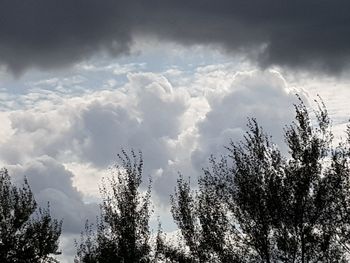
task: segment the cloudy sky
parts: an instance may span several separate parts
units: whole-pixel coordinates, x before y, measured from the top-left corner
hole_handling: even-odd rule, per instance
[[[169,214],[169,199],[179,172],[194,179],[200,174],[210,155],[218,156],[225,153],[224,146],[232,140],[240,140],[248,117],[255,117],[284,152],[282,131],[284,126],[292,121],[294,115],[293,108],[297,93],[311,106],[318,93],[322,97],[331,115],[336,136],[341,136],[349,117],[350,75],[350,30],[349,1],[303,0],[284,1],[230,0],[211,1],[207,0],[150,0],[146,1],[128,0],[0,0],[0,165],[8,168],[14,180],[19,183],[26,175],[39,203],[50,201],[52,213],[55,217],[64,219],[62,242],[62,263],[71,262],[75,252],[73,241],[78,238],[86,219],[93,221],[98,213],[99,189],[102,177],[109,176],[109,168],[116,160],[116,155],[123,148],[141,150],[144,156],[146,181],[149,175],[153,181],[153,203],[155,211],[152,221],[153,227],[159,215],[166,231],[175,230]]]

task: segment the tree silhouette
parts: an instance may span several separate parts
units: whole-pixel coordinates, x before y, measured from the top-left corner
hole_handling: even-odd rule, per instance
[[[61,254],[58,250],[58,242],[61,231],[62,222],[52,219],[50,215],[49,208],[45,209],[37,209],[37,205],[26,178],[22,187],[17,187],[12,184],[7,169],[0,170],[0,262],[9,263],[19,263],[56,262],[51,255]],[[36,215],[32,214],[37,210]]]
[[[244,254],[237,245],[236,239],[237,235],[229,222],[229,216],[227,213],[227,207],[223,200],[222,192],[215,186],[219,184],[218,177],[213,177],[209,170],[205,170],[204,176],[199,179],[199,190],[193,193],[190,188],[190,183],[184,180],[182,176],[178,179],[175,193],[171,198],[172,208],[171,210],[173,217],[179,228],[187,249],[177,248],[166,243],[160,234],[158,238],[158,253],[163,254],[163,256],[173,262],[241,262],[240,256]],[[214,158],[212,162],[214,165]],[[213,169],[218,168],[214,166]]]
[[[142,181],[143,161],[142,154],[136,155],[132,150],[130,155],[123,151],[119,156],[120,165],[114,167],[115,176],[110,179],[108,185],[105,184],[101,189],[102,198],[101,211],[101,216],[95,233],[87,223],[81,242],[77,247],[77,254],[75,262],[91,263],[92,262],[104,263],[113,262],[136,263],[143,263],[151,262],[151,248],[149,243],[150,233],[149,229],[150,205],[150,194],[151,192],[150,185],[147,191],[143,194],[138,190]]]
[[[187,249],[176,248],[184,255],[190,258],[192,262],[347,262],[346,255],[349,251],[350,224],[350,159],[350,127],[347,132],[348,140],[334,147],[330,121],[327,111],[323,103],[318,103],[318,108],[314,110],[315,118],[311,119],[309,112],[300,98],[299,104],[295,105],[296,115],[295,121],[285,128],[285,141],[289,149],[289,153],[284,156],[253,118],[248,121],[248,131],[241,142],[231,142],[228,155],[218,160],[211,158],[211,167],[204,170],[204,174],[198,181],[198,191],[192,192],[189,184],[180,176],[175,194],[172,198],[172,214],[180,230]],[[174,249],[159,237],[159,243],[165,257],[172,262],[182,262],[175,257]]]

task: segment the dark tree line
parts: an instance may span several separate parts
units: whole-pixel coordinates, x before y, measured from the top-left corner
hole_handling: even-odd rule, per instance
[[[243,141],[236,143],[232,142],[228,148],[229,154],[220,160],[211,157],[211,166],[198,181],[199,189],[195,192],[191,191],[188,183],[181,178],[178,181],[177,191],[172,199],[172,212],[187,247],[182,253],[188,257],[188,262],[348,262],[350,220],[350,205],[349,201],[350,193],[349,163],[350,145],[350,128],[348,128],[346,141],[334,147],[329,117],[322,102],[315,112],[317,122],[313,124],[306,107],[301,100],[295,107],[296,113],[295,122],[285,128],[285,141],[289,149],[288,155],[284,156],[253,118],[248,121],[248,130]],[[186,262],[169,252],[171,248],[162,241],[163,254],[167,256],[171,262]]]
[[[350,170],[350,126],[347,131],[347,139],[334,146],[330,120],[322,101],[314,111],[315,119],[311,118],[308,110],[301,100],[295,107],[295,121],[285,128],[285,141],[289,150],[287,154],[283,154],[253,118],[248,121],[248,130],[241,142],[232,142],[227,148],[229,154],[218,159],[211,157],[209,168],[203,170],[203,174],[198,181],[198,189],[191,189],[190,183],[180,175],[175,192],[171,197],[171,213],[180,231],[181,244],[170,242],[162,231],[158,233],[154,252],[150,258],[150,244],[145,250],[139,249],[133,255],[143,253],[148,262],[166,262],[191,263],[214,262],[222,263],[235,262],[302,262],[348,262],[350,229]],[[127,228],[122,239],[119,229],[125,230],[124,222],[136,222],[128,219],[130,215],[148,219],[137,222],[144,225],[148,238],[149,200],[149,191],[145,205],[140,205],[142,199],[134,184],[130,184],[118,174],[118,184],[128,188],[134,202],[130,202],[119,190],[108,196],[115,200],[115,204],[103,201],[102,210],[102,218],[106,224],[98,231],[94,241],[87,239],[94,247],[93,251],[97,251],[106,245],[99,242],[100,234],[105,237],[105,232],[117,234],[121,237],[114,245],[120,247],[119,240],[125,240],[129,248],[136,248],[137,238],[129,240],[127,236],[136,237],[136,227]],[[135,154],[131,160],[123,151],[124,159],[122,166],[134,180],[141,180],[142,167],[138,166]],[[86,243],[82,242],[78,249],[77,262],[108,262],[95,258],[91,261],[83,260],[87,254]],[[143,262],[140,256],[128,258],[121,256],[116,262]],[[104,216],[112,207],[116,208],[117,220],[111,221],[112,216]],[[139,241],[143,244],[149,240],[139,236]],[[114,257],[119,256],[121,252],[115,247]],[[138,167],[141,169],[128,169],[128,167]],[[112,182],[112,188],[118,186]],[[146,208],[137,210],[138,206]],[[121,204],[128,207],[122,209]]]
[[[209,167],[203,170],[195,189],[181,174],[178,179],[176,189],[171,198],[171,213],[179,229],[179,243],[166,237],[160,227],[154,242],[149,227],[149,221],[152,211],[150,205],[151,191],[150,184],[146,191],[141,191],[143,160],[141,153],[122,151],[111,179],[105,182],[101,190],[102,199],[101,212],[95,227],[87,222],[77,247],[75,263],[149,263],[158,262],[181,263],[213,263],[284,262],[288,263],[349,262],[350,247],[350,125],[347,130],[345,140],[335,145],[327,110],[321,101],[313,112],[315,117],[310,117],[310,112],[301,100],[295,107],[295,121],[284,129],[284,134],[288,152],[282,153],[253,118],[248,121],[248,130],[241,142],[231,142],[227,149],[227,155],[220,158],[211,157]],[[4,169],[0,178],[1,203],[0,208],[0,262],[48,262],[51,254],[58,253],[57,241],[61,230],[60,223],[52,219],[47,210],[40,210],[37,217],[30,217],[37,207],[26,180],[23,188],[15,188],[10,182],[8,174]],[[33,255],[25,259],[23,255]]]

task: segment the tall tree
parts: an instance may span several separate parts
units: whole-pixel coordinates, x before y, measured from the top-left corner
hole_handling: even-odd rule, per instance
[[[228,207],[233,216],[236,220],[241,233],[241,245],[250,251],[250,260],[260,262],[273,262],[275,259],[274,255],[275,241],[273,237],[274,231],[274,226],[279,224],[281,219],[279,210],[283,205],[284,195],[282,189],[281,177],[283,177],[283,166],[284,162],[277,148],[272,145],[269,138],[258,125],[256,120],[252,119],[248,123],[249,132],[245,135],[244,141],[237,144],[232,143],[229,149],[234,163],[230,176],[226,176],[227,199]]]
[[[253,120],[253,125],[249,124],[249,130],[244,143],[237,144],[232,143],[230,148],[234,162],[234,180],[231,203],[235,206],[234,214],[238,218],[240,227],[249,238],[259,261],[266,262],[346,262],[345,249],[339,241],[339,232],[343,228],[348,226],[348,221],[341,217],[339,206],[343,206],[348,214],[349,203],[345,197],[350,195],[349,187],[344,183],[349,181],[348,159],[341,152],[345,149],[341,146],[333,150],[333,136],[327,111],[323,103],[318,103],[318,107],[314,112],[316,117],[312,120],[304,103],[300,100],[299,104],[295,105],[296,116],[295,121],[285,129],[285,140],[289,149],[289,155],[283,157],[278,149],[270,142],[268,137],[261,132],[261,128]]]
[[[337,195],[329,194],[335,190],[347,190],[343,186],[339,185],[336,189],[332,181],[341,174],[333,173],[332,172],[336,159],[332,158],[332,141],[333,137],[330,127],[330,121],[326,109],[322,103],[315,112],[316,120],[316,124],[313,125],[306,107],[301,100],[300,105],[296,105],[296,122],[286,129],[286,141],[289,148],[290,158],[288,159],[284,168],[283,189],[287,198],[280,209],[283,213],[282,221],[285,227],[285,234],[281,240],[283,245],[279,247],[283,253],[285,258],[295,260],[299,262],[340,262],[345,261],[344,251],[338,243],[336,239],[336,230],[332,222],[332,218],[337,218],[339,213],[335,208],[341,201]]]
[[[18,187],[12,184],[7,169],[0,170],[0,262],[9,263],[19,263],[56,262],[52,256],[60,254],[58,245],[59,237],[61,233],[61,226],[62,222],[52,219],[49,212],[49,208],[45,209],[37,209],[37,205],[26,178],[22,187]]]
[[[178,179],[175,193],[171,198],[172,207],[171,211],[174,219],[179,228],[184,244],[187,249],[175,249],[175,247],[166,243],[163,238],[158,240],[161,245],[163,255],[172,262],[243,262],[242,255],[246,255],[238,245],[237,241],[238,235],[237,230],[230,220],[230,216],[227,212],[227,206],[224,200],[225,197],[221,182],[221,178],[217,175],[222,175],[222,171],[227,172],[228,166],[224,159],[220,162],[216,162],[215,158],[211,158],[212,165],[211,169],[204,170],[204,175],[200,178],[198,183],[199,187],[198,191],[191,191],[190,184],[188,181],[184,180],[182,176]]]
[[[75,262],[92,263],[92,262],[101,263],[115,262],[134,263],[146,263],[151,261],[150,253],[151,249],[149,242],[150,234],[149,228],[150,206],[150,198],[151,190],[149,185],[148,189],[143,195],[139,189],[142,181],[143,163],[142,153],[136,154],[132,150],[130,155],[123,151],[119,156],[120,165],[114,167],[115,174],[109,181],[108,185],[105,184],[101,189],[102,200],[101,209],[101,215],[95,235],[93,230],[88,225],[82,238],[82,242],[77,246],[77,254]]]

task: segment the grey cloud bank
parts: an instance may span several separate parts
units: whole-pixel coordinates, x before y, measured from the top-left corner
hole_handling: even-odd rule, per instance
[[[161,40],[174,41],[185,45],[202,44],[213,44],[229,52],[241,53],[256,61],[263,67],[277,65],[295,68],[310,68],[330,72],[339,72],[348,65],[350,52],[350,18],[348,14],[350,1],[303,0],[290,1],[226,0],[214,1],[204,0],[192,0],[188,1],[178,0],[163,1],[159,0],[140,1],[134,0],[125,1],[119,0],[60,0],[1,0],[0,5],[0,62],[14,72],[19,73],[29,67],[45,68],[62,66],[80,61],[98,52],[106,52],[113,55],[129,54],[134,38],[140,36],[146,36]]]
[[[23,181],[23,177],[27,178],[34,193],[36,200],[41,207],[47,207],[48,202],[49,202],[52,215],[59,220],[63,219],[63,228],[65,232],[80,233],[83,222],[87,220],[94,223],[98,209],[98,204],[87,204],[83,202],[83,196],[76,188],[72,186],[72,180],[73,174],[69,171],[61,164],[49,156],[41,156],[22,165],[19,164],[8,167],[11,173],[15,175],[15,179],[20,185]]]
[[[194,77],[187,83],[188,89],[171,84],[165,75],[145,72],[128,74],[128,83],[118,89],[105,91],[99,91],[79,97],[67,98],[51,101],[49,97],[43,102],[37,102],[29,109],[14,110],[3,117],[9,121],[9,136],[5,136],[0,146],[0,161],[13,167],[14,174],[27,174],[33,182],[33,193],[43,195],[42,200],[48,200],[59,207],[66,207],[59,204],[58,200],[69,199],[69,204],[75,204],[90,215],[90,208],[83,205],[78,190],[82,191],[86,195],[92,195],[85,183],[77,190],[72,185],[74,177],[81,182],[87,179],[85,165],[98,169],[105,169],[115,161],[116,155],[122,147],[138,149],[144,151],[145,165],[145,176],[149,175],[153,178],[154,192],[162,205],[167,205],[179,172],[183,173],[187,176],[197,176],[206,165],[210,154],[218,155],[225,152],[224,146],[228,144],[230,139],[239,140],[244,132],[247,118],[256,116],[259,120],[275,138],[277,143],[284,141],[280,134],[283,127],[293,116],[292,104],[295,100],[294,92],[289,92],[282,77],[278,73],[271,71],[263,72],[259,71],[243,72],[233,75],[229,69],[208,67],[197,71]],[[80,220],[67,206],[67,218],[72,215],[72,220],[66,220],[68,229],[73,232],[78,227],[73,218]],[[75,162],[84,168],[75,171],[68,168],[76,166]],[[96,175],[93,184],[97,187],[100,175]],[[213,83],[204,87],[201,83]],[[23,99],[30,99],[30,94]]]

